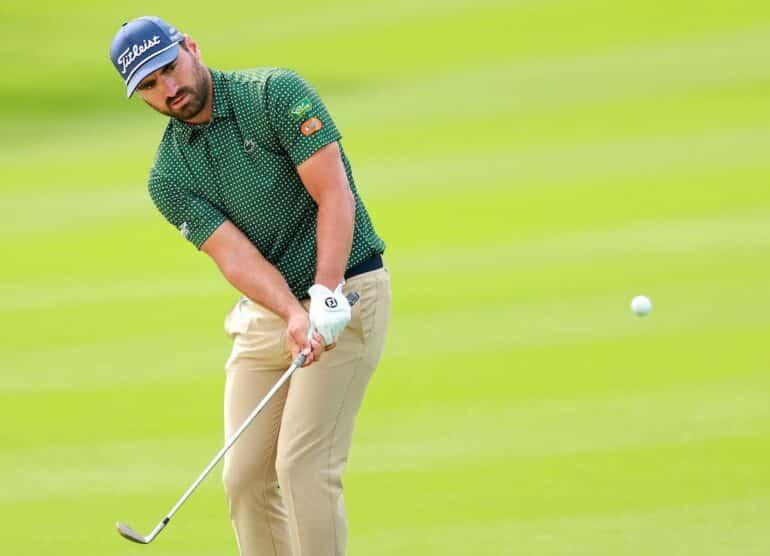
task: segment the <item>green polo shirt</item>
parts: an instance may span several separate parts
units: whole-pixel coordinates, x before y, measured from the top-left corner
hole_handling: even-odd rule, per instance
[[[317,250],[316,244],[317,206],[297,175],[296,167],[322,147],[342,138],[316,91],[295,72],[277,68],[259,68],[253,70],[226,72],[211,70],[213,85],[213,113],[211,121],[204,125],[191,125],[176,119],[169,120],[149,176],[149,191],[153,201],[164,217],[198,248],[226,220],[232,221],[251,241],[265,258],[279,269],[297,298],[305,298],[315,275]],[[355,201],[355,229],[347,269],[385,250],[384,242],[378,237],[357,191],[348,159],[342,150],[342,159]]]

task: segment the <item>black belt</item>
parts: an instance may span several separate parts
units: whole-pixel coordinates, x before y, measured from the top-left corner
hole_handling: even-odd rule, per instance
[[[352,267],[345,272],[344,278],[348,279],[361,274],[379,269],[383,267],[383,263],[381,255],[377,254]]]

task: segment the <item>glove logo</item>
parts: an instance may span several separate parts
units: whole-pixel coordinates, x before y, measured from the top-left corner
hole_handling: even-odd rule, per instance
[[[335,298],[331,297],[328,297],[324,299],[324,303],[328,309],[333,309],[337,308],[338,304]]]

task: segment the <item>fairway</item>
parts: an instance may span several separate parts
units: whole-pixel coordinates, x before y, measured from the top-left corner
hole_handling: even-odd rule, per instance
[[[146,13],[160,15],[200,42],[205,63],[219,69],[282,65],[297,70],[316,86],[337,123],[362,196],[387,247],[384,257],[393,283],[393,316],[386,349],[359,416],[345,483],[351,556],[765,556],[770,550],[770,2],[741,2],[562,0],[329,1],[317,4],[97,2],[81,0],[58,4],[32,2],[0,7],[0,116],[0,233],[3,257],[0,278],[0,551],[11,556],[237,555],[218,467],[151,546],[133,545],[118,537],[113,524],[122,520],[146,535],[160,520],[222,445],[222,395],[230,343],[221,326],[224,315],[238,296],[205,254],[196,252],[157,212],[146,191],[147,174],[166,121],[134,97],[129,102],[108,57],[109,41],[121,22]],[[637,294],[649,295],[654,308],[648,317],[635,317],[628,305]]]

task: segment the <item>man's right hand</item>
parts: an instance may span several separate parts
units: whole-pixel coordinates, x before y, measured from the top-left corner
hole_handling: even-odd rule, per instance
[[[323,338],[315,331],[312,339],[308,342],[308,332],[310,325],[309,314],[304,309],[291,314],[287,322],[287,341],[292,354],[292,359],[296,358],[299,353],[305,353],[306,357],[303,367],[307,366],[319,360],[324,349]]]

